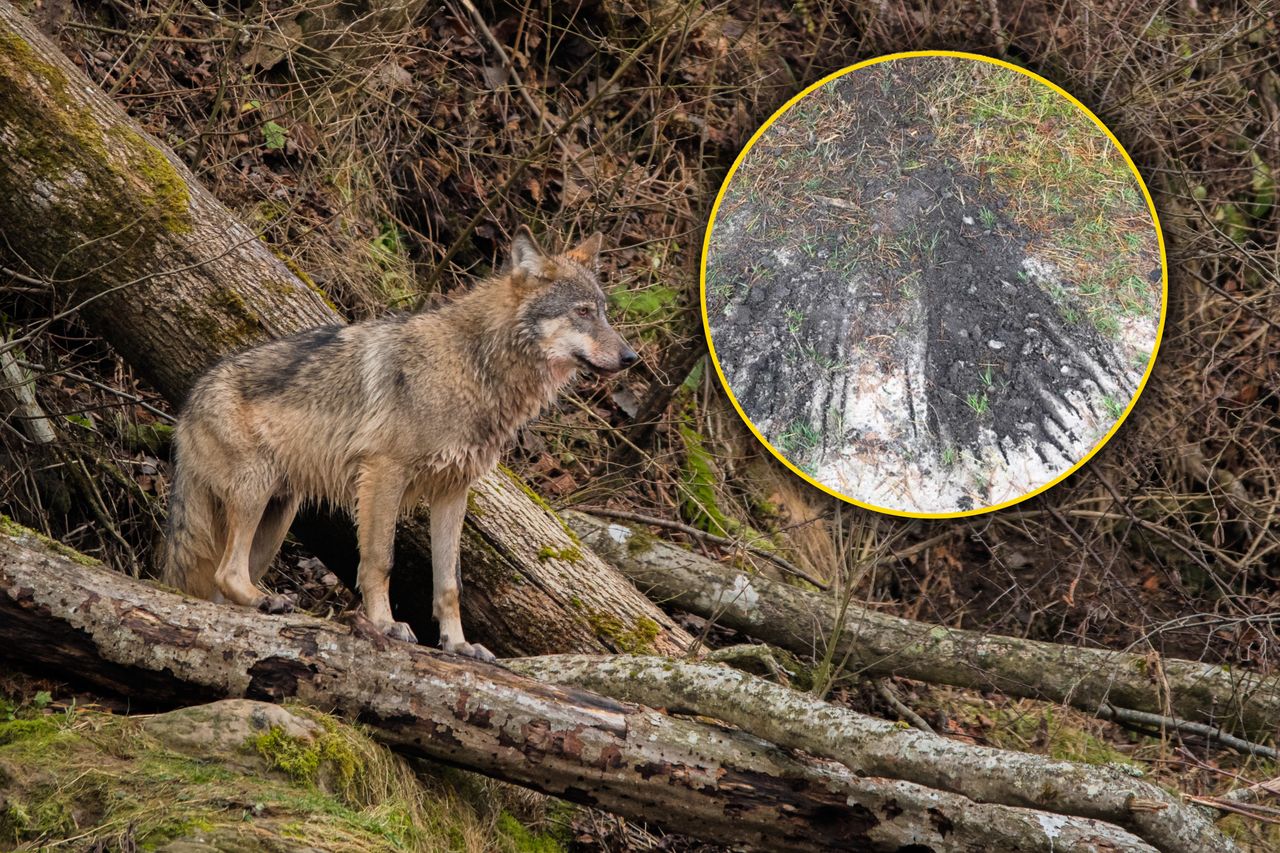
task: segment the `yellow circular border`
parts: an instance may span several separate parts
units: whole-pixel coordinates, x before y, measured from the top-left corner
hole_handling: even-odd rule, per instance
[[[1165,242],[1154,202],[1146,184],[1128,152],[1106,125],[1079,100],[1046,78],[1004,60],[961,51],[927,50],[893,53],[860,62],[828,75],[802,90],[773,113],[751,137],[735,159],[718,192],[709,217],[704,237],[699,273],[700,308],[705,336],[715,371],[735,410],[752,433],[782,464],[811,485],[832,496],[862,508],[899,517],[926,519],[950,519],[974,516],[1007,508],[1047,491],[1077,471],[1106,445],[1129,416],[1145,388],[1153,370],[1163,336],[1168,306],[1168,267]],[[716,355],[707,310],[706,271],[711,234],[724,195],[741,163],[763,133],[777,120],[807,95],[826,84],[845,75],[879,63],[900,59],[919,57],[937,57],[960,58],[985,62],[1018,72],[1048,87],[1069,101],[1103,131],[1122,156],[1140,186],[1155,227],[1159,249],[1162,279],[1161,309],[1156,338],[1142,380],[1125,410],[1105,436],[1082,458],[1068,469],[1047,483],[1025,494],[1006,502],[976,509],[951,513],[922,513],[876,506],[850,497],[819,482],[795,465],[763,436],[745,413],[729,385]]]

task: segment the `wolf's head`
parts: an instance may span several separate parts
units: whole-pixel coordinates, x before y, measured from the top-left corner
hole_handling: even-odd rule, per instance
[[[577,369],[584,368],[606,375],[630,367],[639,357],[609,324],[605,313],[606,301],[595,274],[602,236],[597,233],[563,254],[550,255],[543,251],[527,228],[521,225],[513,240],[511,250],[511,278],[519,294],[518,318],[522,331],[546,359],[553,375],[565,379]]]

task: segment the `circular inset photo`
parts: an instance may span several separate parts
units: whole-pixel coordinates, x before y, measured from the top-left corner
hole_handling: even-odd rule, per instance
[[[772,116],[741,153],[716,200],[704,245],[702,283],[704,322],[719,376],[748,425],[773,453],[816,486],[856,504],[904,516],[957,516],[1008,506],[1060,481],[1097,451],[1130,411],[1151,370],[1162,330],[1167,292],[1163,241],[1149,194],[1127,154],[1106,128],[1078,102],[1045,80],[1002,62],[962,53],[897,54],[851,67],[812,86]]]

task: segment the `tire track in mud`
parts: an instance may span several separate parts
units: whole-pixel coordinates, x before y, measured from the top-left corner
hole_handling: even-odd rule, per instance
[[[810,425],[825,438],[827,431],[816,428],[825,420],[822,414],[834,399],[837,374],[835,368],[844,357],[851,316],[846,304],[855,288],[826,273],[822,268],[803,265],[792,253],[779,252],[771,259],[766,276],[744,287],[741,297],[726,305],[713,326],[713,336],[721,366],[738,401],[754,425],[774,444],[785,443],[784,436],[801,425]],[[736,254],[725,259],[725,266],[732,266]]]
[[[960,198],[974,198],[980,189],[953,172],[937,170],[920,178],[938,201],[920,212],[919,225],[937,237],[936,249],[922,269],[927,426],[941,446],[979,450],[992,439],[1006,463],[1021,445],[1026,444],[1044,464],[1067,468],[1093,445],[1084,425],[1108,418],[1104,398],[1127,402],[1137,388],[1137,379],[1122,363],[1115,346],[1086,321],[1069,326],[1062,319],[1066,312],[1083,313],[1047,292],[1053,284],[1049,267],[1027,256],[1027,234],[1006,221],[991,230],[979,226]]]

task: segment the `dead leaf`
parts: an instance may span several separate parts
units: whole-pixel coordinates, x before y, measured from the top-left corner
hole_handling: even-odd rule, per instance
[[[296,19],[288,18],[277,22],[277,29],[265,31],[241,56],[239,61],[245,68],[267,70],[276,65],[289,54],[302,41],[303,29]]]
[[[510,73],[508,68],[504,66],[486,65],[482,67],[482,75],[487,85],[492,89],[496,90],[506,86],[510,77]]]
[[[611,399],[618,408],[629,418],[634,418],[639,410],[640,402],[636,394],[628,387],[624,385],[618,385],[611,393]]]

